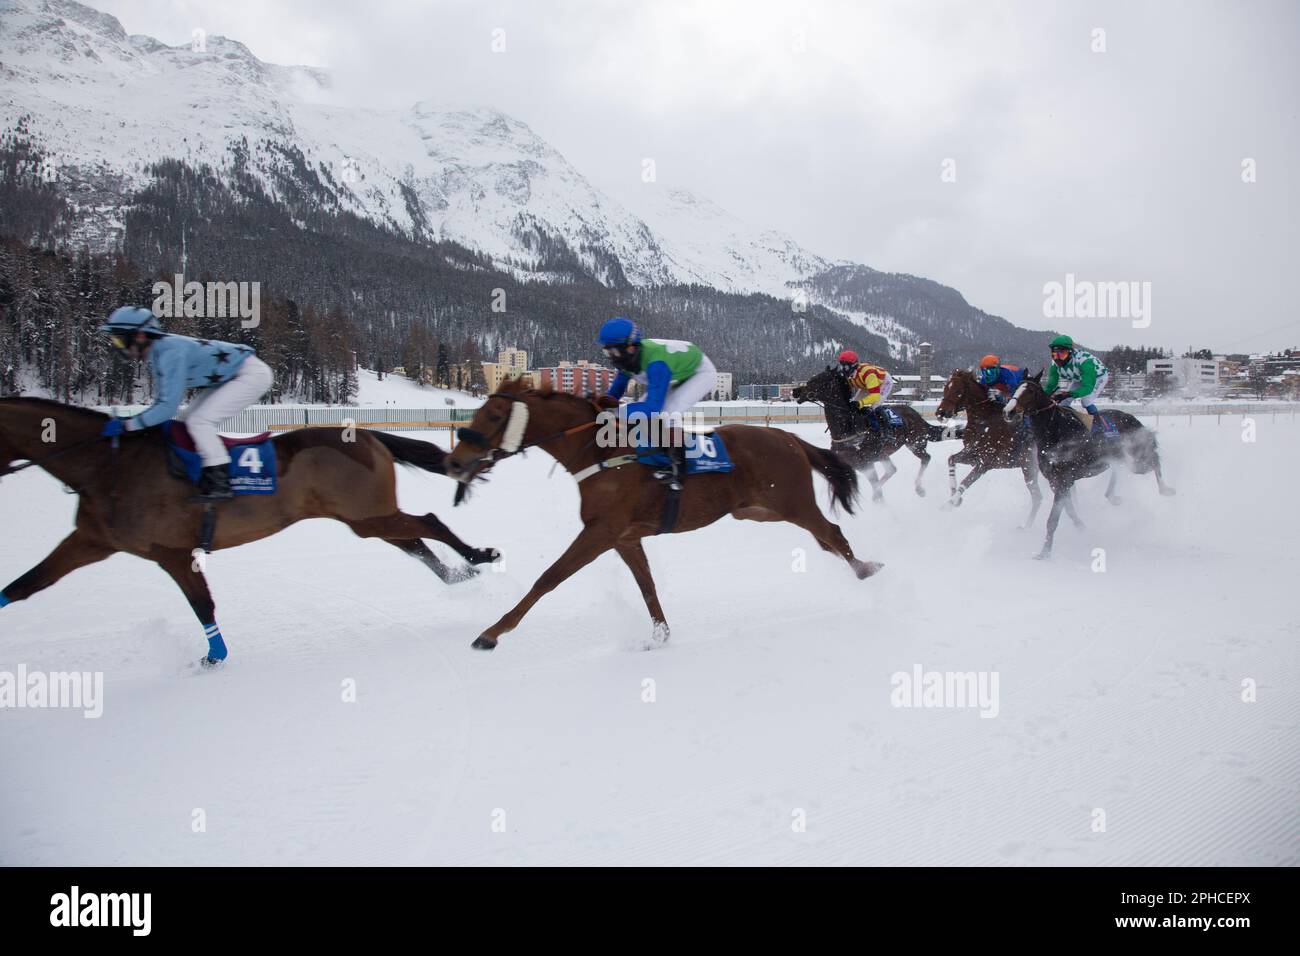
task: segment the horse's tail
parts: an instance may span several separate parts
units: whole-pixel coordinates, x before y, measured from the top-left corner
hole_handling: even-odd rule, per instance
[[[833,451],[815,446],[796,437],[811,467],[822,474],[830,484],[832,509],[839,503],[848,514],[853,514],[859,491],[857,473]]]
[[[376,430],[367,430],[367,433],[381,444],[390,452],[397,463],[437,474],[446,474],[444,464],[447,453],[434,443],[397,436]]]

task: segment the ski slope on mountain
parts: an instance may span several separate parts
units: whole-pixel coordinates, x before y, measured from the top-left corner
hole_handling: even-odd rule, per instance
[[[1176,498],[1159,498],[1149,478],[1125,477],[1120,508],[1104,503],[1100,478],[1077,487],[1086,532],[1063,525],[1052,562],[1033,562],[1043,529],[1016,531],[1028,500],[1018,475],[1003,470],[981,480],[958,511],[942,511],[945,446],[938,446],[925,500],[911,494],[914,461],[903,455],[885,503],[839,519],[860,557],[886,562],[882,573],[862,582],[794,526],[723,520],[699,532],[645,542],[673,633],[668,646],[642,652],[648,617],[627,568],[608,554],[553,591],[492,654],[470,650],[471,639],[515,602],[578,531],[576,486],[541,452],[504,462],[464,508],[451,509],[452,482],[401,471],[398,490],[405,511],[433,510],[469,542],[503,549],[504,568],[450,588],[412,560],[329,521],[305,522],[272,539],[212,556],[208,573],[233,658],[222,671],[197,675],[184,668],[204,646],[181,594],[157,567],[123,555],[79,571],[50,590],[0,611],[0,668],[103,671],[104,715],[93,721],[72,710],[0,710],[0,864],[1291,864],[1300,863],[1298,627],[1290,581],[1297,536],[1292,477],[1300,465],[1300,422],[1261,418],[1255,443],[1243,442],[1235,419],[1162,419],[1158,433]],[[0,580],[9,581],[43,557],[70,528],[75,500],[46,475],[28,470],[0,486]],[[969,709],[893,707],[891,676],[924,670],[996,672],[1000,687],[996,717]],[[807,440],[825,442],[819,426],[795,426]],[[1258,700],[1242,702],[1247,679]]]

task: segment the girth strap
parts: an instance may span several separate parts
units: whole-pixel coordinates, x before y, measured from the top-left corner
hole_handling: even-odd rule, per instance
[[[632,454],[619,456],[598,462],[581,470],[573,475],[576,482],[580,482],[602,471],[617,468],[637,461],[637,456]]]

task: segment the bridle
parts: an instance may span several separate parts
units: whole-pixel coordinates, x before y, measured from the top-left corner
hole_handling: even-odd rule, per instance
[[[522,440],[529,422],[530,413],[526,399],[518,394],[495,392],[488,395],[488,401],[498,397],[512,402],[510,414],[489,436],[477,430],[465,427],[457,429],[457,438],[463,443],[487,452],[476,464],[465,481],[471,480],[484,468],[499,461],[566,436],[597,427],[599,420],[583,423],[526,443]],[[497,445],[491,443],[499,438]]]

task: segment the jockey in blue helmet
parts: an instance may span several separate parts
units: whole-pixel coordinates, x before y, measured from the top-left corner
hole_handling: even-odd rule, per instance
[[[272,370],[255,356],[250,346],[165,333],[155,315],[148,309],[127,306],[115,310],[100,328],[118,353],[131,360],[148,359],[155,392],[155,404],[135,416],[109,419],[101,433],[107,437],[157,426],[174,417],[184,420],[202,460],[198,499],[206,501],[231,499],[228,470],[230,456],[218,432],[218,424],[256,402],[272,386]],[[178,412],[187,389],[201,390],[182,412]]]
[[[626,317],[616,317],[604,322],[597,338],[606,356],[618,371],[608,393],[611,398],[621,399],[630,381],[636,380],[646,388],[642,400],[626,405],[622,412],[629,418],[635,416],[680,415],[705,398],[717,388],[717,375],[715,366],[697,345],[686,341],[645,338],[636,324]],[[673,444],[667,449],[672,468],[671,485],[679,488],[679,480],[684,471],[683,449]]]

